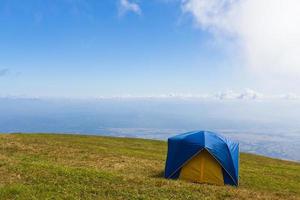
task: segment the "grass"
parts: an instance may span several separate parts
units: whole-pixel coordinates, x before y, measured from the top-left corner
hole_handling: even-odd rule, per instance
[[[300,199],[300,163],[285,161],[249,154],[241,153],[240,164],[240,184],[239,188],[228,186],[217,186],[201,184],[195,184],[178,180],[167,180],[162,177],[164,168],[167,147],[165,142],[149,140],[92,136],[66,135],[42,134],[1,134],[0,139],[0,199],[111,199]]]

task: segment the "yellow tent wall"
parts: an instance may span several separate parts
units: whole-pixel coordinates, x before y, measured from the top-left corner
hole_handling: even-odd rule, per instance
[[[223,177],[222,168],[220,165],[210,153],[205,149],[195,156],[182,167],[179,178],[182,179],[194,182],[205,183],[220,185],[224,185],[224,181]]]

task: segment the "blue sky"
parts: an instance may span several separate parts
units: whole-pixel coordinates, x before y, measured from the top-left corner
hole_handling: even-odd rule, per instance
[[[246,145],[250,141],[255,150],[259,149],[252,139],[257,139],[259,147],[267,141],[269,149],[271,143],[286,158],[299,159],[294,152],[298,152],[296,147],[299,142],[300,106],[300,0],[95,0],[0,0],[0,132],[36,132],[117,133],[121,131],[127,136],[126,132],[152,134],[151,137],[159,137],[159,131],[165,133],[169,129],[182,129],[187,130],[200,129],[242,131],[241,139]],[[291,155],[281,149],[278,138],[294,147]],[[262,152],[271,152],[263,148]],[[255,134],[248,136],[252,130]]]
[[[238,39],[240,35],[233,34],[228,36],[225,29],[209,21],[203,21],[203,13],[210,11],[210,6],[207,10],[199,9],[198,2],[206,2],[206,0],[197,1],[193,0],[184,1],[176,0],[170,1],[156,0],[151,1],[141,0],[137,1],[113,0],[29,0],[25,2],[20,0],[0,0],[0,23],[1,27],[0,36],[0,79],[1,95],[15,95],[57,97],[89,97],[127,95],[156,95],[174,93],[203,94],[231,90],[242,90],[246,88],[270,93],[297,92],[294,82],[287,86],[274,88],[260,82],[261,76],[252,72],[244,62],[245,58],[239,55],[240,50],[234,41]],[[220,0],[213,0],[214,4],[223,6]],[[282,85],[280,81],[276,85]]]

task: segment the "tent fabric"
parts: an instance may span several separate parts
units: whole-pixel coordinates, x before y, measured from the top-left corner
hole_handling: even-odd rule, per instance
[[[168,151],[165,170],[165,178],[177,179],[180,175],[183,167],[190,159],[194,157],[200,152],[205,149],[217,161],[222,168],[223,178],[224,184],[234,185],[238,186],[239,154],[239,144],[224,137],[216,133],[207,131],[194,131],[175,136],[168,139]]]
[[[202,183],[208,183],[218,185],[224,185],[224,182],[222,168],[218,162],[215,159],[208,151],[204,149],[184,165],[181,170],[179,178],[181,179]]]

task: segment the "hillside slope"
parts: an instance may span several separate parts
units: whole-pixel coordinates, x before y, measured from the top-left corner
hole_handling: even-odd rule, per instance
[[[240,184],[238,188],[227,186],[216,186],[169,180],[162,178],[167,147],[165,142],[139,139],[116,138],[93,136],[34,134],[13,134],[9,135],[3,134],[0,138],[0,199],[300,199],[300,164],[242,153],[240,160]]]

